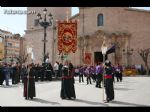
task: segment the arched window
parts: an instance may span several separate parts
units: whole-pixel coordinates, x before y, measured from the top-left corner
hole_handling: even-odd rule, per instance
[[[103,14],[98,14],[97,19],[97,26],[103,26],[104,25],[103,20]]]

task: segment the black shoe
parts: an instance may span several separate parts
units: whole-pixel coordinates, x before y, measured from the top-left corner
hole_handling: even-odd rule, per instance
[[[31,100],[33,100],[33,97],[30,97]]]
[[[104,103],[109,103],[109,100],[105,100]]]
[[[109,101],[104,101],[104,103],[109,103]]]
[[[71,97],[68,97],[68,100],[71,100]]]
[[[77,97],[73,97],[73,100],[77,99],[75,98]]]
[[[65,97],[61,97],[62,100],[67,98],[65,98]]]
[[[115,99],[113,98],[111,99],[109,100],[112,101]]]

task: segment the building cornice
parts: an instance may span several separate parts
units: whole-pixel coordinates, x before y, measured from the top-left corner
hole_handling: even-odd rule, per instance
[[[125,10],[130,11],[135,11],[139,12],[150,13],[150,11],[148,10],[141,9],[129,8],[125,8]]]
[[[13,34],[11,32],[0,29],[0,31],[6,34]]]
[[[96,7],[79,7],[79,9],[83,9],[84,8],[85,9],[90,8],[94,8]]]
[[[125,10],[132,11],[143,12],[145,12],[148,13],[146,12],[150,13],[150,11],[149,10],[139,9],[128,7],[129,8],[124,8]],[[96,7],[79,7],[79,9],[83,9],[84,8],[85,9],[90,8],[94,8]],[[110,8],[110,7],[109,6],[109,8]]]
[[[43,31],[45,29],[41,28],[30,28],[32,29],[23,30],[27,33],[34,31]],[[52,30],[52,28],[47,28],[47,30]]]
[[[78,13],[72,16],[71,17],[70,19],[75,19],[73,18],[79,17],[80,14]]]

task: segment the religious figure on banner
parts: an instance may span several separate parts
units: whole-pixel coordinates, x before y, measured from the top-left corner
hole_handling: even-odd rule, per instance
[[[63,21],[65,22],[58,22],[58,47],[59,53],[63,53],[62,52],[66,54],[70,53],[71,52],[75,53],[75,52],[77,48],[77,21],[73,22],[69,21],[70,22]]]
[[[65,34],[64,32],[63,39],[63,43],[66,44],[71,44],[72,42],[72,34],[68,32],[66,32]]]

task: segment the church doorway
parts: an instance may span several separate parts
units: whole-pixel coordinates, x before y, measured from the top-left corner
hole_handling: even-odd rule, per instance
[[[98,62],[103,62],[103,56],[102,52],[94,52],[94,61],[96,65]],[[107,60],[107,54],[105,57],[105,60]]]

